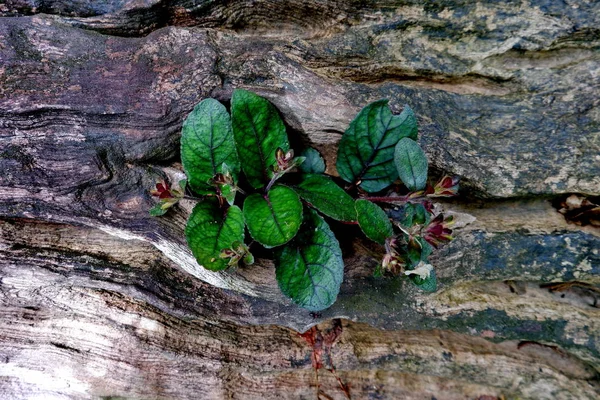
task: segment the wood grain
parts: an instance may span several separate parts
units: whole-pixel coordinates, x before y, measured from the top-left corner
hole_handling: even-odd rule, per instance
[[[118,1],[8,0],[0,9],[0,398],[129,398],[133,399],[238,398],[316,398],[315,374],[311,367],[311,349],[298,334],[317,324],[323,331],[341,319],[342,335],[332,350],[331,360],[354,398],[459,399],[596,399],[600,394],[600,318],[598,303],[600,231],[597,227],[572,225],[555,208],[571,193],[600,196],[597,92],[600,87],[598,26],[600,17],[592,2],[577,5],[533,0],[519,3],[310,1],[250,1],[132,0]],[[419,116],[420,138],[435,175],[459,174],[462,197],[442,205],[460,221],[456,240],[433,255],[441,290],[428,296],[403,281],[371,277],[383,249],[364,240],[356,228],[331,224],[343,244],[346,277],[336,304],[316,317],[292,305],[277,289],[272,261],[263,253],[255,266],[225,273],[207,272],[195,262],[184,241],[183,228],[193,203],[184,202],[162,219],[147,216],[153,203],[148,191],[160,179],[178,180],[182,175],[179,154],[180,123],[201,99],[212,96],[227,105],[236,87],[248,88],[268,98],[280,110],[294,148],[313,144],[326,156],[328,172],[333,174],[338,141],[357,111],[368,102],[387,97],[395,113],[408,103]],[[321,388],[334,398],[344,398],[332,374],[321,370]]]

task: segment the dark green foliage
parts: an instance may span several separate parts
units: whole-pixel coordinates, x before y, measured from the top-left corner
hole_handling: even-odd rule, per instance
[[[299,156],[305,157],[305,161],[298,167],[302,172],[307,173],[321,174],[325,173],[326,166],[324,161],[320,154],[315,148],[309,147],[302,152]]]
[[[379,206],[367,200],[362,200],[360,199],[356,201],[356,208],[359,224],[362,230],[368,238],[383,245],[387,239],[394,236],[393,228],[387,215]]]
[[[185,231],[187,241],[198,263],[209,270],[217,271],[255,262],[250,248],[259,245],[275,249],[276,277],[280,288],[294,303],[311,311],[319,311],[330,307],[336,300],[343,278],[344,264],[339,243],[323,216],[348,224],[359,225],[366,237],[385,247],[385,255],[375,274],[379,276],[391,274],[405,276],[424,291],[435,291],[437,286],[435,271],[427,261],[433,250],[431,243],[437,247],[451,239],[451,218],[438,215],[432,220],[432,204],[426,197],[455,195],[458,185],[457,177],[444,177],[436,186],[427,186],[428,159],[417,144],[417,123],[414,113],[407,105],[399,115],[393,115],[385,99],[368,104],[351,123],[341,140],[336,165],[341,178],[350,184],[345,190],[325,173],[325,162],[317,150],[307,147],[298,158],[290,148],[284,124],[274,106],[267,100],[246,90],[236,89],[232,95],[230,117],[225,107],[213,99],[205,99],[195,107],[183,124],[181,147],[182,162],[189,182],[181,181],[177,190],[162,180],[151,193],[160,200],[150,211],[150,215],[161,216],[185,198],[199,201],[191,213]],[[400,177],[409,194],[368,198],[364,192],[381,192]],[[384,210],[373,202],[405,203],[397,208]],[[397,214],[393,225],[387,213]],[[253,240],[246,240],[245,227]],[[359,195],[356,201],[349,193]],[[240,186],[251,191],[247,194]]]
[[[197,105],[184,121],[181,140],[181,153],[182,163],[190,185],[196,192],[204,194],[215,192],[215,188],[208,183],[217,173],[223,173],[223,165],[226,164],[228,169],[235,181],[240,171],[240,165],[234,141],[229,114],[223,105],[214,99],[205,99]]]
[[[195,206],[189,218],[185,231],[186,237],[193,254],[201,265],[207,269],[212,270],[222,270],[228,267],[227,261],[221,258],[220,254],[222,250],[232,247],[235,242],[243,242],[244,238],[244,222],[242,211],[236,206],[232,206],[223,212],[215,198],[208,198]]]
[[[427,225],[430,221],[430,215],[424,206],[420,203],[406,203],[402,208],[402,216],[399,220],[401,225],[405,227],[410,227],[416,224],[423,225]]]
[[[424,153],[417,143],[413,140],[408,138],[404,138],[397,143],[394,154],[394,162],[397,169],[398,175],[407,188],[412,191],[418,191],[424,189],[427,182],[428,162]]]
[[[149,214],[152,216],[161,216],[165,214],[168,210],[168,208],[163,208],[161,203],[158,203],[149,210]]]
[[[354,205],[354,199],[328,177],[321,175],[311,175],[304,177],[300,184],[296,186],[295,190],[303,199],[323,214],[337,220],[341,221],[352,222],[357,220],[356,211]]]
[[[427,241],[420,237],[418,237],[408,243],[406,252],[408,264],[406,269],[414,269],[422,261],[427,261],[428,257],[432,254],[433,248]]]
[[[243,208],[244,218],[249,231],[253,238],[267,248],[278,246],[286,243],[294,237],[298,231],[302,221],[302,211],[303,207],[296,193],[291,189],[285,186],[278,185],[274,187],[265,195],[257,193],[250,195],[245,199]]]
[[[289,150],[289,144],[284,124],[274,106],[267,100],[249,91],[238,89],[233,92],[231,105],[233,133],[239,156],[242,161],[242,169],[249,183],[255,188],[259,188],[265,185],[273,176],[273,167],[276,163],[276,151],[279,147],[285,152]]]
[[[329,307],[335,302],[343,277],[344,266],[341,252],[338,241],[325,221],[312,210],[306,209],[305,220],[301,230],[297,237],[288,244],[278,253],[276,261],[276,275],[280,289],[298,305],[311,311],[319,311]]]
[[[398,173],[394,164],[394,149],[399,140],[403,138],[417,139],[417,123],[414,114],[407,105],[400,115],[393,115],[386,100],[379,100],[364,107],[350,125],[343,136],[339,146],[336,167],[341,177],[349,183],[356,183],[360,181],[359,186],[367,192],[378,192],[392,184],[398,178]]]
[[[436,275],[435,270],[430,271],[430,276],[425,279],[423,279],[418,276],[414,275],[410,275],[411,281],[418,287],[424,291],[429,292],[435,292],[437,289],[437,279]]]

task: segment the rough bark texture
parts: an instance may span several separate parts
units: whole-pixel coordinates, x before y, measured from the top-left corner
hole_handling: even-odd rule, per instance
[[[315,398],[315,377],[311,365],[311,347],[298,335],[315,324],[324,332],[341,319],[341,334],[332,349],[331,360],[354,398],[458,399],[497,398],[592,399],[600,397],[600,311],[597,304],[600,280],[600,229],[568,223],[556,207],[569,194],[600,196],[600,9],[594,1],[463,2],[459,1],[312,1],[7,0],[0,10],[0,398]],[[464,195],[444,205],[468,225],[457,231],[457,239],[434,255],[441,290],[427,295],[401,280],[371,278],[382,249],[359,239],[359,231],[333,226],[345,239],[346,277],[337,303],[317,317],[290,304],[278,290],[271,261],[232,273],[212,273],[196,265],[182,235],[191,204],[184,203],[165,218],[151,218],[149,190],[159,178],[181,176],[178,149],[182,119],[205,96],[227,101],[236,87],[248,88],[270,99],[282,113],[293,144],[313,144],[325,154],[332,174],[337,143],[352,117],[369,101],[388,97],[394,111],[409,103],[419,117],[421,141],[435,172],[461,175]],[[344,398],[332,373],[320,371],[321,387],[334,398]]]

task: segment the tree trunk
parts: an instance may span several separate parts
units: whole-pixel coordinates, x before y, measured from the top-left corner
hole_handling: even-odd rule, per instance
[[[351,398],[422,399],[594,399],[600,397],[600,236],[597,207],[577,208],[583,196],[596,205],[600,191],[600,12],[594,2],[506,2],[412,1],[271,0],[241,1],[143,0],[7,0],[0,12],[0,398],[37,399],[124,398],[139,399],[235,398],[246,399],[317,398],[319,388],[313,362],[320,355],[326,367],[317,371],[320,390],[335,399],[347,398],[339,382],[348,384]],[[274,102],[284,118],[292,145],[313,145],[326,156],[329,173],[335,173],[335,152],[342,133],[361,107],[374,100],[387,97],[394,112],[409,104],[419,118],[421,142],[435,174],[460,175],[462,196],[441,206],[458,217],[457,238],[432,256],[441,288],[427,295],[403,280],[374,278],[371,274],[384,253],[352,229],[333,226],[342,238],[346,270],[338,302],[317,316],[292,305],[278,290],[272,261],[264,258],[251,267],[216,274],[197,265],[182,234],[192,203],[184,201],[162,219],[149,217],[150,189],[159,179],[180,177],[179,142],[182,121],[196,103],[209,96],[227,103],[234,87],[252,90]]]

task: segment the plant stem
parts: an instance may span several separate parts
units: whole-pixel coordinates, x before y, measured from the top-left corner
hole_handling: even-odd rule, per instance
[[[410,193],[403,196],[392,196],[376,197],[378,196],[372,197],[362,197],[360,198],[374,202],[393,203],[406,203],[410,201],[419,202],[423,202],[430,196],[422,194],[415,195],[415,193]]]
[[[283,174],[284,173],[275,173],[268,184],[265,189],[265,193],[266,193],[270,190],[273,185]]]
[[[206,195],[203,197],[198,197],[186,195],[185,195],[181,198],[188,200],[197,201],[197,202],[205,200],[206,197],[210,197],[212,195]]]
[[[393,203],[400,202],[405,203],[409,200],[409,196],[408,195],[406,196],[397,196],[375,197],[363,197],[360,199],[368,200],[374,202],[378,202]],[[410,200],[417,199],[415,198],[414,198]]]

